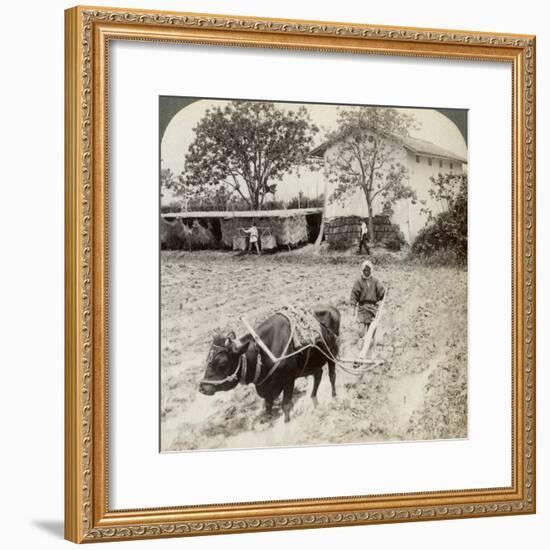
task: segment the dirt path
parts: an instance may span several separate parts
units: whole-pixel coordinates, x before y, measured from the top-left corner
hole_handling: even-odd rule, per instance
[[[338,398],[332,400],[328,378],[325,374],[319,392],[319,406],[315,408],[309,397],[312,380],[298,380],[291,423],[285,425],[280,416],[271,422],[264,422],[262,401],[251,386],[239,386],[235,390],[208,398],[196,392],[214,328],[246,332],[238,319],[243,315],[254,324],[280,308],[283,299],[309,304],[330,303],[339,307],[343,315],[342,335],[349,335],[353,326],[350,308],[346,304],[352,283],[357,274],[356,259],[321,262],[303,255],[297,262],[293,258],[234,256],[229,253],[183,253],[163,252],[161,283],[162,316],[161,323],[161,442],[164,451],[217,448],[233,448],[343,443],[466,436],[466,372],[466,272],[450,268],[430,268],[402,263],[377,266],[375,274],[383,284],[391,286],[382,323],[379,328],[377,354],[384,362],[384,367],[358,377],[337,371]]]

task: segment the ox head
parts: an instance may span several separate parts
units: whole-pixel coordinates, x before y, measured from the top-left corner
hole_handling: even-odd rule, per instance
[[[232,332],[225,336],[219,335],[214,336],[208,355],[205,372],[203,379],[199,385],[199,391],[206,395],[212,395],[219,391],[226,391],[235,388],[239,381],[240,359],[241,355],[248,349],[249,342],[241,343],[236,339],[235,333]]]

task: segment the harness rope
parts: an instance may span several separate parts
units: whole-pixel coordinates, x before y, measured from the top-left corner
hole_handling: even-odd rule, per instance
[[[277,358],[254,330],[244,318],[241,318],[255,342],[266,354],[272,360],[273,365],[264,378],[258,382],[262,368],[261,356],[259,350],[257,351],[254,377],[251,383],[261,387],[272,376],[279,366],[281,362],[296,355],[308,350],[306,361],[302,370],[304,372],[311,355],[311,349],[316,349],[325,357],[346,373],[356,376],[359,376],[376,366],[376,363],[371,364],[364,367],[351,370],[344,365],[343,361],[334,356],[321,330],[319,331],[319,335],[326,350],[326,352],[316,343],[311,343],[301,347],[291,353],[287,353],[294,336],[295,330],[295,324],[283,313],[279,312],[288,320],[291,327],[290,335],[281,356]],[[248,362],[245,352],[240,355],[236,368],[231,374],[220,380],[203,380],[204,383],[215,385],[219,385],[239,379],[238,371],[241,370],[239,383],[246,384],[246,378],[248,370]],[[217,348],[227,352],[227,348],[213,343],[206,363],[209,364],[215,358],[214,349]],[[338,335],[318,319],[320,325],[330,332],[337,338]]]
[[[243,353],[239,358],[239,360],[235,369],[231,374],[222,379],[218,380],[213,380],[203,379],[202,382],[213,385],[220,385],[226,382],[232,381],[238,378],[238,372],[240,368],[244,365],[244,370],[246,374],[246,354]],[[212,344],[207,358],[207,366],[214,360],[215,356],[223,351],[227,351],[226,347],[215,344]],[[214,351],[216,348],[220,350],[214,355]]]
[[[271,376],[278,366],[280,362],[293,356],[301,353],[307,349],[315,348],[323,355],[346,373],[359,376],[378,365],[371,364],[364,367],[351,370],[344,365],[343,361],[335,357],[327,343],[322,331],[318,332],[327,352],[325,351],[315,343],[308,344],[289,354],[285,354],[292,340],[295,326],[285,314],[279,312],[288,319],[291,326],[291,335],[282,356],[276,358],[254,330],[244,318],[241,319],[248,329],[253,338],[258,344],[267,354],[274,363],[272,368],[262,382],[263,383]],[[337,338],[338,335],[319,320],[317,321]],[[309,354],[308,359],[309,362]]]

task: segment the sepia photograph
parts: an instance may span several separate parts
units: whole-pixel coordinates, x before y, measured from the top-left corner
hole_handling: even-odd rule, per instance
[[[468,110],[459,108],[304,103],[261,100],[159,96],[159,108],[160,452],[464,439],[468,437]]]

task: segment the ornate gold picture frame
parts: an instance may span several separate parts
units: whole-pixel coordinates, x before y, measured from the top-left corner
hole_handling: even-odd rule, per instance
[[[535,36],[227,16],[110,8],[76,7],[66,11],[65,92],[66,111],[65,178],[66,337],[65,396],[65,535],[73,543],[338,526],[535,513]],[[510,341],[501,343],[512,347],[511,486],[478,489],[271,501],[268,494],[262,502],[125,510],[111,510],[108,500],[108,270],[108,129],[109,43],[115,40],[229,46],[408,57],[500,62],[511,66],[512,161],[510,166],[512,186],[512,332]]]

